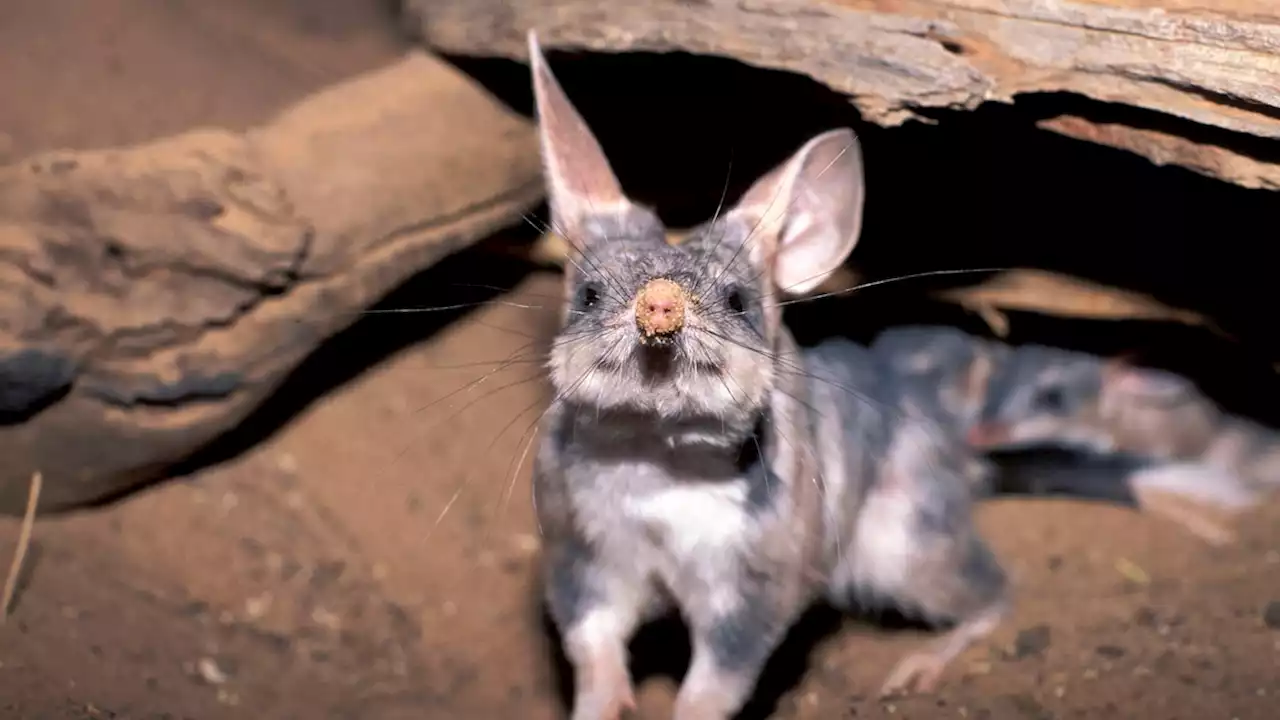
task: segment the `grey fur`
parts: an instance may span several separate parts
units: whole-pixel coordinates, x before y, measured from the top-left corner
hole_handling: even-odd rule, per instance
[[[941,326],[912,326],[894,326],[881,332],[870,347],[906,385],[907,391],[916,403],[933,406],[943,425],[962,434],[977,417],[986,401],[988,379],[997,367],[1005,362],[1008,346],[968,334],[956,328]]]

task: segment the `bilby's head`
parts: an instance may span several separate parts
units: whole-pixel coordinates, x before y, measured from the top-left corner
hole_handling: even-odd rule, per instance
[[[828,131],[808,141],[790,158],[756,181],[736,204],[690,232],[677,244],[667,243],[665,227],[651,210],[627,199],[602,148],[549,69],[533,33],[529,34],[529,51],[553,230],[569,242],[562,326],[551,353],[552,381],[562,400],[578,404],[657,415],[672,420],[712,419],[733,428],[751,425],[767,401],[780,367],[774,350],[782,330],[780,297],[808,293],[838,268],[854,246],[860,233],[864,195],[861,151],[851,130]]]
[[[1105,358],[1069,350],[1038,345],[1026,345],[1013,349],[991,380],[986,403],[979,421],[969,429],[969,444],[980,449],[1009,449],[1032,446],[1052,446],[1106,452],[1117,450],[1134,422],[1159,417],[1199,396],[1192,382],[1176,374],[1157,369],[1136,367],[1119,358]]]

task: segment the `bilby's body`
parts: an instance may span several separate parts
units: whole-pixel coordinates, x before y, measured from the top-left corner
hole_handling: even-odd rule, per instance
[[[543,536],[547,602],[575,674],[574,720],[612,720],[633,704],[626,645],[641,622],[677,608],[690,626],[695,653],[676,699],[676,720],[721,720],[736,714],[753,690],[761,669],[792,622],[815,600],[879,602],[954,627],[888,672],[882,692],[931,688],[954,656],[995,628],[1007,606],[1005,574],[973,527],[967,469],[972,454],[957,438],[940,432],[876,355],[848,341],[831,341],[802,352],[782,322],[779,296],[809,292],[843,262],[859,237],[864,195],[860,149],[850,130],[823,132],[750,187],[740,200],[672,246],[655,214],[626,198],[597,141],[558,85],[530,34],[530,54],[554,231],[571,244],[562,317],[549,362],[554,393],[534,467],[534,501]]]

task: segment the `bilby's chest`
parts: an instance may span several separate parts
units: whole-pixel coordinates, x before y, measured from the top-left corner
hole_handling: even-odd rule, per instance
[[[633,565],[666,581],[670,585],[679,584],[682,577],[701,574],[704,567],[729,562],[749,547],[757,532],[749,508],[749,487],[747,479],[726,474],[710,480],[678,476],[657,462],[584,460],[569,471],[580,476],[570,481],[581,529],[590,541],[614,562]]]

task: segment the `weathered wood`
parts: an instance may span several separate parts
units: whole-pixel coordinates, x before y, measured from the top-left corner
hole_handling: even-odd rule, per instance
[[[1087,119],[1068,115],[1063,115],[1038,122],[1038,126],[1072,137],[1126,150],[1141,155],[1157,165],[1179,165],[1205,175],[1229,181],[1250,189],[1280,190],[1280,164],[1265,162],[1219,146],[1195,141],[1165,132],[1141,128],[1134,128],[1118,123],[1094,122]]]
[[[612,51],[685,51],[729,56],[754,65],[803,73],[849,96],[867,119],[886,126],[902,123],[922,108],[972,108],[986,101],[1008,101],[1024,93],[1067,92],[1146,109],[1232,132],[1280,141],[1280,14],[1273,0],[1233,0],[1229,2],[1102,0],[1075,2],[1052,0],[683,0],[660,3],[605,3],[589,0],[405,0],[411,19],[430,46],[452,53],[525,57],[525,31],[535,27],[544,46]],[[1224,162],[1220,147],[1186,142],[1157,158],[1250,187],[1274,187],[1275,154],[1265,162]],[[1152,139],[1146,134],[1085,134],[1066,121],[1045,127],[1153,156]]]
[[[110,495],[152,477],[242,420],[272,392],[299,361],[397,284],[456,249],[516,220],[542,198],[540,170],[532,125],[501,105],[450,66],[424,53],[411,53],[395,64],[323,91],[245,135],[209,128],[124,149],[54,152],[0,169],[0,458],[0,511],[20,510],[32,472],[43,472],[42,510],[63,508]]]

